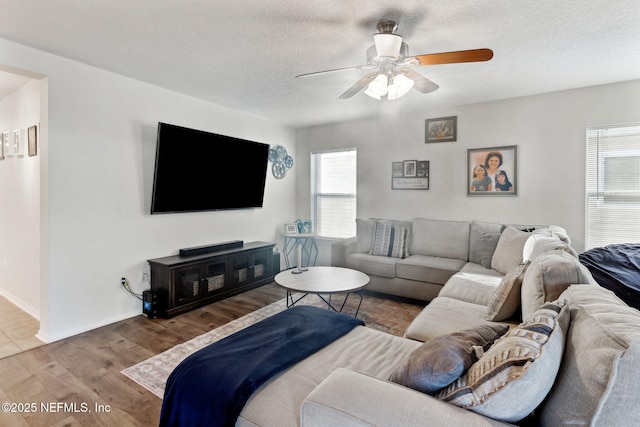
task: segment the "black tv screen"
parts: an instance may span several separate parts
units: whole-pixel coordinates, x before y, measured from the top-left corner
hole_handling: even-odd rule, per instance
[[[262,207],[267,168],[269,145],[265,144],[159,122],[157,137],[156,158],[151,207],[151,214],[238,209]]]

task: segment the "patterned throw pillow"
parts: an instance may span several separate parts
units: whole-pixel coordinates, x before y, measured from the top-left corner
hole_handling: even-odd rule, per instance
[[[495,340],[507,332],[509,326],[503,325],[482,325],[477,327],[433,338],[414,350],[394,371],[390,377],[390,381],[403,385],[428,394],[434,394],[460,377],[472,364],[478,360],[475,347],[480,347],[485,350],[489,348]]]
[[[569,307],[562,300],[551,303],[547,303],[525,321],[499,339],[494,344],[465,374],[452,384],[438,393],[436,397],[450,403],[470,410],[500,421],[517,422],[529,415],[544,399],[552,387],[560,365],[564,348],[565,338],[569,324]]]
[[[408,232],[406,228],[392,225],[388,223],[384,223],[380,221],[376,221],[373,231],[373,242],[370,254],[374,255],[399,258],[405,258],[406,254],[406,242]]]
[[[488,308],[488,312],[486,319],[490,321],[502,321],[507,319],[514,315],[520,305],[521,295],[521,287],[524,273],[528,264],[519,264],[515,269],[503,277],[490,302]]]

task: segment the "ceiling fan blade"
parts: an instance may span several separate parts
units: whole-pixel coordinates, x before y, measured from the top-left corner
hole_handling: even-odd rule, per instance
[[[339,99],[346,99],[352,97],[366,87],[367,87],[370,82],[373,81],[378,74],[379,73],[375,72],[366,75],[341,95],[340,95]]]
[[[486,49],[478,49],[447,52],[440,53],[419,55],[407,58],[407,62],[415,59],[419,62],[414,65],[433,65],[457,63],[472,62],[481,62],[490,60],[493,56],[493,50],[484,48]]]
[[[414,85],[413,88],[423,93],[429,93],[434,91],[438,89],[440,86],[420,74],[408,68],[402,68],[397,71],[402,74],[414,81]]]
[[[377,68],[377,66],[372,64],[367,64],[363,65],[351,67],[340,68],[320,71],[302,74],[295,76],[295,78],[306,77],[325,74],[336,72],[355,70],[365,70]]]

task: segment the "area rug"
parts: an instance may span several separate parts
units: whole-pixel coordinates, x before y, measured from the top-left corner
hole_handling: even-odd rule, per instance
[[[286,299],[282,299],[181,344],[177,345],[166,351],[121,371],[126,376],[160,398],[164,396],[164,390],[168,376],[179,363],[192,353],[235,332],[286,309]],[[382,298],[367,294],[364,298],[357,317],[365,321],[365,326],[398,336],[402,336],[410,322],[422,310],[422,306],[406,302]],[[354,314],[356,310],[359,299],[356,295],[352,295],[347,301],[343,311],[348,314]],[[327,305],[314,295],[310,295],[297,303],[323,307]],[[342,304],[342,299],[338,297],[333,300],[332,304],[338,307]],[[293,295],[296,300],[301,295]]]

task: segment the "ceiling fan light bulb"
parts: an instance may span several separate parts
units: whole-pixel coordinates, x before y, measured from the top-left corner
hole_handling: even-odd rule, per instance
[[[388,88],[388,77],[384,74],[378,74],[374,80],[370,82],[367,89],[364,93],[374,98],[379,100],[383,96],[387,94]]]
[[[396,34],[391,34],[386,33],[382,34],[374,34],[374,41],[376,48],[377,56],[383,58],[391,58],[395,59],[399,57],[400,50],[402,43],[402,37]]]
[[[405,95],[412,89],[414,85],[414,81],[412,79],[408,78],[402,74],[397,74],[399,75],[394,76],[393,83],[388,86],[388,99],[393,100],[397,99]]]

